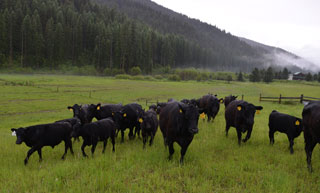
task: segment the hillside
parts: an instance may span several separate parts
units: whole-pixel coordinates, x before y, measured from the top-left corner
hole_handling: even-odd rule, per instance
[[[302,70],[301,67],[304,66],[314,69],[315,65],[304,59],[282,49],[261,44],[247,39],[234,36],[216,27],[200,21],[175,12],[149,0],[97,0],[97,2],[106,4],[126,14],[131,18],[138,20],[148,25],[162,33],[171,33],[181,35],[187,39],[198,43],[202,47],[211,49],[214,56],[218,61],[217,63],[211,66],[213,69],[230,70],[230,66],[233,71],[243,70],[248,71],[255,67],[263,67],[270,66],[281,67],[285,66],[294,71]]]

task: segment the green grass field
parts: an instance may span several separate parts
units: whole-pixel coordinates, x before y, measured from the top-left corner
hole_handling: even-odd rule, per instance
[[[275,133],[275,146],[269,146],[268,129],[268,117],[271,111],[275,109],[281,112],[300,117],[304,105],[297,103],[280,104],[269,102],[259,102],[259,94],[271,96],[298,96],[302,94],[315,97],[320,95],[319,83],[276,82],[269,84],[260,83],[236,82],[227,83],[222,81],[202,82],[178,82],[118,80],[111,78],[79,76],[19,75],[0,75],[0,180],[0,192],[234,192],[320,192],[320,154],[317,146],[314,151],[312,160],[314,173],[310,174],[307,170],[303,134],[296,139],[294,147],[295,153],[291,156],[288,148],[289,143],[285,134]],[[175,153],[172,161],[167,161],[168,151],[164,147],[160,129],[158,130],[153,147],[142,148],[142,140],[136,139],[129,142],[126,130],[125,142],[121,145],[119,135],[116,142],[116,152],[112,154],[110,141],[108,143],[106,153],[102,154],[102,143],[98,144],[94,157],[91,157],[90,148],[85,148],[90,158],[83,158],[80,149],[81,143],[77,142],[73,146],[75,153],[74,157],[68,153],[65,162],[60,159],[64,150],[63,142],[54,148],[48,147],[43,147],[43,161],[39,164],[37,152],[31,156],[28,165],[24,166],[23,161],[29,148],[25,144],[15,145],[16,137],[11,136],[10,128],[14,128],[52,122],[71,117],[72,113],[67,110],[67,106],[75,104],[102,103],[126,103],[137,102],[146,107],[144,98],[153,101],[166,101],[169,97],[179,100],[185,98],[198,98],[210,92],[222,97],[230,94],[243,95],[245,100],[265,108],[256,117],[251,139],[240,147],[237,143],[236,130],[232,127],[229,132],[229,138],[225,137],[224,105],[221,106],[218,116],[210,123],[199,121],[199,132],[189,147],[185,157],[185,162],[183,166],[179,165],[180,147],[175,143]]]

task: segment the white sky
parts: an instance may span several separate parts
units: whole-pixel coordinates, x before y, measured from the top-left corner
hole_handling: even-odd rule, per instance
[[[247,38],[267,45],[279,47],[303,57],[320,66],[320,0],[151,0],[163,6],[188,16],[216,26],[234,35]]]

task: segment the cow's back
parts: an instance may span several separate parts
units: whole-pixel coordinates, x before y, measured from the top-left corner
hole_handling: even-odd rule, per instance
[[[238,105],[242,103],[243,103],[243,101],[235,100],[233,101],[229,104],[225,110],[225,117],[226,123],[230,126],[231,126],[235,127],[236,125],[237,108]]]
[[[318,102],[314,102],[305,106],[302,113],[303,119],[304,132],[305,132],[314,137],[318,138],[319,142],[320,142],[320,124],[319,120],[320,114],[320,103]]]

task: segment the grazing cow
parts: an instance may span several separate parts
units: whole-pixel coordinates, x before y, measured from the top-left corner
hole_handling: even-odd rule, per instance
[[[238,144],[241,145],[241,139],[242,133],[247,132],[246,138],[242,140],[245,142],[250,138],[254,122],[254,118],[256,111],[258,112],[264,108],[261,106],[256,106],[252,104],[245,101],[239,100],[235,100],[230,103],[227,107],[225,111],[226,129],[226,136],[228,136],[228,131],[231,126],[236,128],[237,132],[238,140]]]
[[[282,133],[286,133],[289,141],[289,145],[290,153],[293,154],[293,150],[294,138],[298,137],[302,131],[302,120],[299,118],[278,112],[274,110],[270,113],[269,120],[269,134],[270,144],[274,144],[274,134],[277,130],[278,131]]]
[[[145,148],[145,145],[149,136],[150,136],[150,138],[149,145],[151,146],[153,142],[155,134],[156,134],[158,126],[158,121],[156,111],[152,110],[148,110],[148,111],[140,113],[139,117],[139,121],[142,132],[143,142],[143,148]]]
[[[72,117],[74,118],[65,119],[57,121],[56,122],[56,123],[63,122],[67,122],[71,124],[73,128],[76,124],[80,124],[81,126],[81,122],[80,119],[76,118],[78,117]],[[76,138],[74,138],[74,143],[77,139],[77,141],[80,141],[78,137]]]
[[[220,106],[220,102],[223,102],[223,98],[219,99],[215,96],[217,95],[208,94],[200,98],[199,101],[195,100],[193,101],[199,104],[196,105],[200,108],[204,109],[204,113],[207,114],[208,118],[208,122],[212,119],[213,121],[219,110]]]
[[[25,166],[27,164],[30,156],[37,150],[39,157],[39,161],[42,161],[42,147],[47,146],[51,146],[53,149],[57,145],[62,141],[66,142],[65,143],[65,151],[62,157],[63,160],[69,148],[72,154],[73,154],[72,144],[70,135],[72,131],[72,125],[67,122],[62,122],[58,123],[54,123],[38,125],[15,129],[13,128],[11,129],[12,135],[17,136],[16,144],[21,144],[23,141],[28,147],[32,147],[28,152],[24,162]]]
[[[174,152],[173,143],[176,142],[181,146],[181,154],[180,163],[183,164],[184,156],[190,143],[193,141],[194,134],[198,133],[198,129],[199,109],[195,106],[191,104],[190,105],[179,102],[172,102],[163,107],[160,114],[160,128],[165,142],[165,146],[169,145],[169,159],[171,160]]]
[[[113,117],[112,113],[120,111],[122,107],[122,104],[108,104],[101,106],[100,102],[99,104],[97,104],[93,111],[94,113],[94,117],[98,120],[104,119],[106,118]]]
[[[78,117],[76,118],[80,119],[82,125],[86,124],[87,123],[91,123],[93,118],[94,118],[95,112],[97,108],[97,105],[92,104],[90,105],[80,105],[76,104],[71,107],[72,106],[68,106],[68,109],[71,111],[73,111],[73,117]]]
[[[83,126],[79,125],[76,126],[71,134],[72,137],[77,137],[81,136],[83,139],[83,143],[81,147],[82,153],[84,157],[87,157],[87,154],[85,152],[85,147],[88,146],[92,145],[91,151],[92,155],[94,154],[98,141],[104,141],[102,153],[104,153],[106,148],[108,138],[110,137],[112,142],[113,148],[112,150],[114,153],[115,149],[115,131],[116,127],[114,122],[111,118],[107,118],[107,119],[98,120],[98,121],[90,123],[84,124]]]
[[[320,102],[309,102],[304,108],[302,114],[302,122],[304,134],[305,144],[305,149],[307,160],[307,165],[310,172],[312,172],[312,167],[311,163],[312,153],[314,148],[316,144],[320,142],[320,114]]]
[[[228,95],[230,96],[226,96],[224,100],[225,109],[227,107],[229,103],[235,100],[237,100],[235,99],[239,96]]]
[[[138,132],[138,136],[140,137],[140,124],[138,120],[138,117],[141,112],[143,112],[141,105],[134,103],[130,103],[132,104],[128,104],[122,107],[120,111],[114,113],[113,118],[113,119],[117,125],[118,131],[121,131],[121,142],[125,141],[124,140],[124,132],[126,128],[129,128],[129,139],[133,139]],[[135,127],[135,132],[133,135],[133,130]]]

